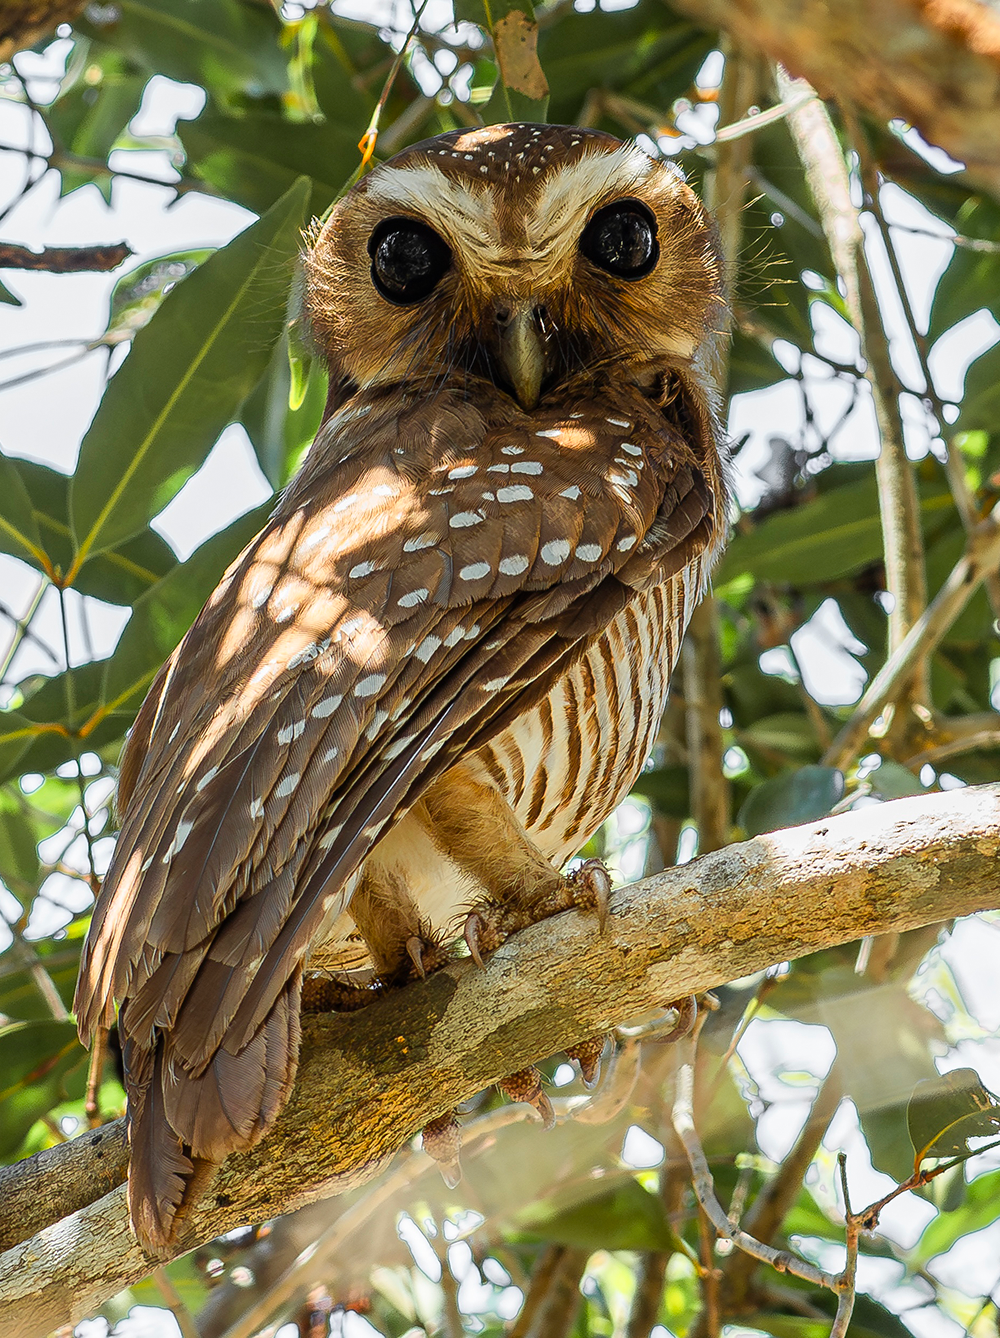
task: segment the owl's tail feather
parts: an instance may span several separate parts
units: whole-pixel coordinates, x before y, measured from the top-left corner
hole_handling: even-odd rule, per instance
[[[128,1043],[124,1054],[129,1106],[130,1161],[128,1191],[130,1221],[141,1246],[158,1257],[172,1254],[184,1219],[208,1185],[220,1163],[232,1152],[249,1148],[267,1132],[290,1095],[296,1071],[299,1044],[300,978],[296,973],[251,1041],[237,1055],[226,1051],[224,1042],[206,1068],[195,1077],[177,1059],[167,1038],[158,1037],[153,1051]]]

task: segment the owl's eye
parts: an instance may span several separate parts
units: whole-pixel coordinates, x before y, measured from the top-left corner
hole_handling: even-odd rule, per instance
[[[637,200],[626,200],[617,202],[598,211],[585,228],[580,241],[580,249],[584,256],[599,267],[619,277],[633,279],[643,277],[653,269],[659,257],[659,248],[656,237],[656,222],[651,212]]]
[[[372,261],[371,270],[373,282],[381,295],[394,304],[407,305],[421,301],[429,295],[451,265],[451,251],[441,237],[429,227],[415,220],[403,218],[386,219],[373,233],[368,248]]]

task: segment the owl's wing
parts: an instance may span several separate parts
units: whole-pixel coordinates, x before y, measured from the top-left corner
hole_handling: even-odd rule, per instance
[[[570,398],[528,415],[485,384],[472,401],[444,392],[428,403],[385,394],[348,406],[332,422],[266,528],[235,563],[163,670],[137,719],[123,757],[120,788],[122,829],[85,948],[76,1005],[82,1036],[112,1020],[115,998],[130,1081],[134,1220],[147,1241],[166,1241],[194,1159],[216,1162],[262,1135],[287,1097],[295,1067],[301,960],[320,923],[347,905],[357,867],[387,828],[452,761],[535,695],[619,612],[633,590],[687,564],[714,540],[721,503],[687,440],[664,413],[634,390],[606,388],[597,401]]]

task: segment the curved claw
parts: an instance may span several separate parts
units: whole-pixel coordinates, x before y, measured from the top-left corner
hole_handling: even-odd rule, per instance
[[[512,1101],[531,1105],[539,1114],[546,1129],[551,1129],[555,1123],[555,1113],[550,1100],[542,1088],[542,1077],[537,1068],[532,1066],[510,1075],[498,1084]]]
[[[576,876],[580,894],[579,898],[580,904],[592,906],[597,912],[599,931],[603,934],[607,924],[611,891],[611,878],[606,866],[600,859],[587,859],[578,871]]]
[[[438,1164],[443,1179],[449,1189],[454,1189],[461,1181],[462,1175],[459,1157],[461,1142],[461,1128],[453,1110],[427,1124],[422,1132],[423,1148]]]
[[[580,1069],[581,1078],[586,1088],[593,1089],[599,1081],[601,1069],[601,1061],[607,1038],[602,1035],[568,1048],[564,1052],[569,1059],[576,1061]]]
[[[467,916],[463,931],[463,936],[473,960],[478,967],[483,968],[484,964],[480,946],[480,936],[483,925],[482,919],[477,912],[473,911]]]
[[[417,974],[421,980],[426,980],[427,974],[423,959],[423,953],[424,945],[422,939],[416,935],[408,937],[406,944],[406,950]]]

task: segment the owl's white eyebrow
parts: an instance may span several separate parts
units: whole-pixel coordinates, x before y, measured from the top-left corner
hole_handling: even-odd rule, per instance
[[[473,185],[445,174],[434,164],[418,164],[404,167],[383,166],[370,178],[369,197],[380,202],[409,208],[419,213],[444,236],[454,241],[461,250],[468,248],[482,265],[500,264],[507,250],[501,241],[495,210],[495,192],[481,184]]]
[[[635,144],[625,144],[612,152],[590,153],[562,167],[544,179],[532,208],[528,230],[537,257],[553,258],[564,251],[575,248],[583,222],[597,201],[613,192],[617,195],[637,188],[656,167],[654,160]]]

